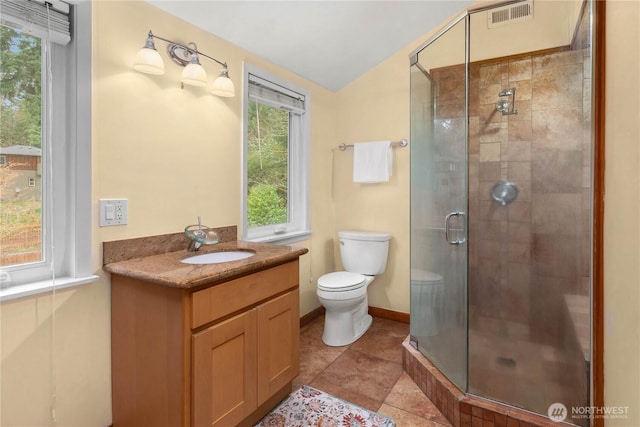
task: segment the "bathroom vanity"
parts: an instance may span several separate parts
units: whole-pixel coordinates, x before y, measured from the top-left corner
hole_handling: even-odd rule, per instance
[[[217,251],[251,251],[256,254],[248,258],[224,263],[197,265],[183,264],[181,260],[193,254],[185,251],[187,244],[180,236],[174,236],[185,244],[181,250],[130,258],[132,249],[113,248],[129,241],[105,242],[105,270],[111,272],[112,294],[112,371],[113,427],[148,425],[174,427],[253,425],[291,391],[291,382],[299,373],[299,257],[308,249],[230,240],[211,247],[202,247],[201,253]],[[140,242],[129,242],[131,247],[151,247]]]

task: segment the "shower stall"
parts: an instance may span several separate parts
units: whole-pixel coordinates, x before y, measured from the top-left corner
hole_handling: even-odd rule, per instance
[[[590,1],[510,1],[462,14],[411,55],[411,342],[461,393],[578,425],[587,425],[590,421],[571,409],[590,406],[590,303],[592,275],[592,83],[592,5]],[[553,410],[560,403],[566,411]]]

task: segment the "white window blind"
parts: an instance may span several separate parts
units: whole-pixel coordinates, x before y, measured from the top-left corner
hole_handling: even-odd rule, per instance
[[[249,93],[249,98],[255,101],[278,108],[282,108],[297,114],[304,114],[305,110],[305,96],[268,80],[259,77],[249,73],[248,79]]]
[[[0,0],[0,23],[5,26],[16,29],[21,31],[58,44],[65,45],[69,43],[71,39],[70,30],[70,17],[69,19],[70,8],[68,4],[59,0],[48,0],[46,3],[42,0]]]

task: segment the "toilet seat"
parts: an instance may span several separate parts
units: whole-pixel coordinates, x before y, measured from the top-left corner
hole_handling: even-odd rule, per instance
[[[344,271],[325,274],[318,279],[318,289],[323,291],[332,292],[344,292],[358,289],[364,286],[365,282],[365,276],[362,274]]]
[[[443,278],[440,274],[434,273],[430,271],[417,269],[411,269],[411,281],[412,283],[429,285],[428,284],[434,285],[438,284],[442,284]]]

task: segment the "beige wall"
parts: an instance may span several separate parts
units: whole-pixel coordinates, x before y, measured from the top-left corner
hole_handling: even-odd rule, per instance
[[[336,136],[336,141],[332,147],[333,163],[333,193],[335,208],[335,219],[334,230],[361,230],[390,233],[392,237],[387,268],[384,274],[378,277],[369,287],[369,305],[409,313],[409,210],[409,148],[394,148],[393,173],[389,183],[363,184],[353,182],[353,148],[342,152],[336,148],[342,142],[349,144],[367,141],[409,139],[409,88],[408,49],[403,50],[338,92]],[[340,259],[336,259],[337,266],[341,268]]]
[[[533,52],[539,50],[568,45],[572,39],[580,9],[581,1],[534,1],[533,10],[533,19],[521,21],[517,24],[518,30],[514,31],[512,25],[499,26],[489,29],[487,28],[486,14],[479,14],[471,18],[471,27],[470,32],[472,36],[470,49],[471,61],[502,57],[525,52]]]
[[[0,424],[4,427],[34,427],[54,425],[51,409],[55,405],[55,418],[59,425],[83,427],[88,426],[108,426],[111,417],[110,382],[110,338],[109,333],[110,311],[109,287],[103,282],[84,286],[75,290],[59,290],[54,297],[51,293],[2,303],[0,307],[0,348],[1,358],[0,381]]]
[[[604,249],[605,367],[605,404],[611,406],[630,406],[629,418],[606,422],[608,426],[622,426],[635,427],[640,425],[640,199],[640,151],[639,147],[640,119],[640,2],[616,0],[607,2],[606,81],[605,221],[604,236]]]
[[[312,91],[312,239],[301,243],[311,249],[301,262],[301,314],[318,306],[313,289],[318,276],[339,267],[334,235],[337,230],[351,228],[385,231],[393,235],[388,270],[370,288],[370,305],[408,313],[409,149],[395,149],[394,174],[389,184],[352,184],[351,179],[352,149],[342,153],[336,149],[341,142],[409,138],[409,78],[408,53],[429,37],[428,33],[334,95],[225,42],[141,2],[94,1],[93,185],[94,219],[99,198],[120,197],[129,198],[129,226],[93,229],[94,269],[100,274],[102,241],[179,231],[199,214],[208,225],[227,225],[240,223],[240,97],[226,101],[189,88],[181,90],[178,85],[179,69],[166,60],[167,73],[159,78],[133,72],[129,64],[150,28],[161,36],[196,41],[200,49],[228,61],[238,94],[242,60],[246,60]],[[49,295],[1,304],[2,384],[1,425],[26,425],[12,420],[28,420],[28,425],[49,425],[51,380],[56,380],[58,426],[105,426],[110,423],[109,280],[103,275],[97,283],[57,293],[54,302]],[[607,422],[607,426],[640,426],[640,344],[639,340],[640,272],[639,152],[638,147],[639,122],[638,79],[640,8],[636,1],[608,1],[607,126],[607,189],[605,237],[605,308],[607,318],[605,368],[607,405],[632,406],[629,418]],[[55,328],[51,329],[52,306],[56,306]],[[216,70],[204,64],[211,74]]]

